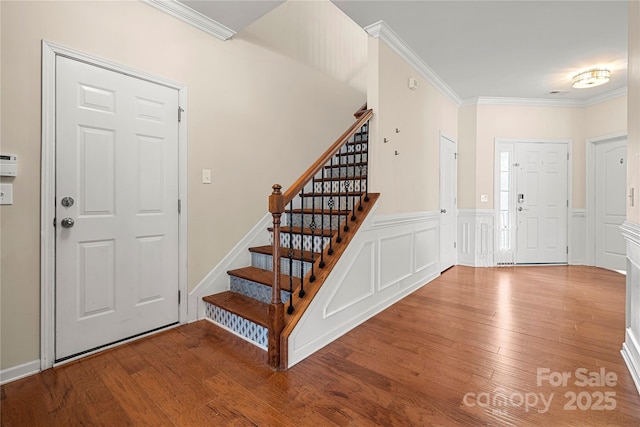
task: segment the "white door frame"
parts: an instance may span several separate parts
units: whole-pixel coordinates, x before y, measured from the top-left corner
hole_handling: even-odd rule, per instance
[[[453,266],[457,265],[458,261],[457,238],[457,230],[458,226],[457,221],[458,214],[457,201],[457,163],[458,143],[456,138],[440,131],[439,136],[439,147],[441,150],[443,143],[443,139],[444,139],[454,144],[454,152],[456,156],[456,160],[454,163],[454,167],[456,171],[454,178],[453,188],[454,192],[454,197],[453,224],[453,238],[456,246],[454,246],[454,261]],[[440,180],[442,179],[442,152],[440,149],[440,159],[439,164],[440,170],[439,174]],[[441,202],[442,198],[442,181],[440,181],[439,188]],[[439,259],[441,263],[441,248],[439,248]],[[440,265],[439,270],[443,269]],[[441,225],[439,231],[441,234]]]
[[[495,138],[494,141],[494,196],[494,225],[495,223],[494,238],[496,243],[498,239],[499,209],[499,201],[498,197],[499,191],[499,168],[497,162],[498,151],[497,148],[500,144],[513,144],[515,153],[515,144],[522,143],[542,143],[567,144],[567,152],[569,157],[567,167],[567,197],[568,201],[567,214],[567,243],[569,252],[567,255],[567,265],[571,259],[572,225],[572,213],[573,167],[573,163],[572,140],[568,139],[530,139],[508,138]]]
[[[187,105],[187,88],[184,84],[146,73],[97,57],[43,40],[42,45],[42,63],[41,184],[41,300],[41,329],[40,333],[41,349],[40,365],[42,370],[54,366],[55,354],[55,230],[53,223],[55,216],[55,174],[56,170],[55,151],[55,120],[56,56],[60,55],[177,90],[179,95],[179,105],[183,107]],[[179,320],[181,324],[187,321],[188,307],[187,278],[187,115],[184,111],[179,127],[179,178],[179,198],[181,202],[181,212],[179,216],[179,281],[178,288],[182,296],[179,309]]]
[[[627,139],[627,132],[620,132],[618,133],[592,138],[586,140],[586,243],[586,265],[595,266],[595,198],[596,196],[595,191],[596,185],[595,178],[596,144],[611,142],[618,140]]]

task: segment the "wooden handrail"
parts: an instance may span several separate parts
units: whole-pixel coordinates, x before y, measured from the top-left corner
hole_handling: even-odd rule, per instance
[[[373,115],[373,111],[369,109],[336,140],[322,156],[318,158],[310,168],[298,178],[286,192],[282,194],[282,199],[281,203],[274,203],[279,210],[276,212],[283,213],[285,207],[321,169],[333,157],[355,132],[363,126]],[[272,204],[270,200],[270,209],[272,208]],[[269,211],[272,213],[277,213],[272,210]]]
[[[372,110],[365,110],[366,104],[355,114],[357,119],[313,164],[285,193],[281,192],[282,187],[278,184],[274,184],[272,193],[269,197],[269,211],[273,217],[273,241],[272,264],[273,279],[271,301],[269,307],[268,320],[269,324],[268,333],[268,364],[277,370],[283,370],[287,368],[282,357],[284,351],[281,347],[281,336],[284,325],[284,306],[281,300],[280,265],[280,239],[281,217],[287,206],[313,178],[333,157],[353,135],[367,123],[373,115]]]

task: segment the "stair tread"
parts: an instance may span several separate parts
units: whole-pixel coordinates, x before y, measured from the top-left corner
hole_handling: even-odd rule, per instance
[[[268,327],[268,305],[262,302],[238,293],[231,291],[224,292],[204,297],[203,300],[208,303],[214,305],[264,327]]]
[[[300,260],[302,257],[302,261],[309,262],[315,261],[320,255],[317,253],[313,253],[313,257],[311,251],[300,251],[302,250],[293,250],[292,256],[294,260]],[[263,254],[272,256],[273,252],[273,246],[271,245],[262,246],[249,248],[250,252]],[[281,248],[281,257],[287,258],[289,249],[287,248]]]
[[[266,270],[251,266],[228,271],[228,274],[232,276],[237,277],[254,282],[267,286],[273,286],[273,274],[271,270]],[[281,286],[283,290],[287,290],[289,287],[290,279],[290,275],[280,274],[280,280]],[[293,285],[294,289],[300,284],[300,278],[293,277]]]
[[[312,230],[306,227],[304,228],[295,226],[290,228],[289,226],[282,226],[281,229],[281,234],[289,233],[291,231],[292,234],[299,234],[310,235],[312,234]],[[322,230],[322,236],[320,230],[316,229],[314,233],[316,237],[331,237],[335,230],[329,229]],[[269,227],[267,231],[273,231],[273,227]]]

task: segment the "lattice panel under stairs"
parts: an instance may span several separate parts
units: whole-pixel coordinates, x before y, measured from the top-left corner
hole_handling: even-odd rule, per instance
[[[213,323],[238,335],[262,349],[266,351],[268,344],[268,329],[235,314],[229,312],[219,307],[209,304],[205,302],[205,317]]]

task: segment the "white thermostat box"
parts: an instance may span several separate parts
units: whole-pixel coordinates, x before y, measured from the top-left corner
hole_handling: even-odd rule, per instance
[[[0,154],[0,176],[17,176],[17,156],[13,154],[8,154],[2,153],[4,154]]]

